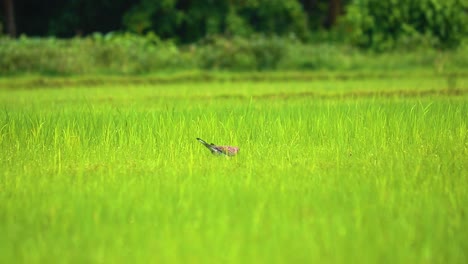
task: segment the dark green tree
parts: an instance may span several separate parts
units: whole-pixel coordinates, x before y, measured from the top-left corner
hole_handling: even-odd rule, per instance
[[[164,38],[171,37],[176,37],[183,42],[192,42],[211,34],[245,35],[254,32],[281,35],[292,33],[304,38],[308,33],[306,16],[298,0],[200,0],[196,1],[186,0],[165,0],[159,1],[143,0],[135,6],[124,16],[124,23],[127,29],[139,33],[143,33],[147,31],[153,31],[158,35]]]
[[[345,7],[351,0],[299,0],[307,16],[309,27],[312,30],[329,29],[336,25],[338,17],[344,14]]]
[[[67,0],[60,8],[56,10],[57,15],[50,18],[48,25],[48,33],[54,35],[65,36],[82,35],[97,32],[105,32],[121,30],[123,27],[122,22],[122,18],[125,12],[131,8],[135,4],[136,0]]]
[[[421,0],[417,1],[403,0],[382,1],[376,0],[354,0],[347,10],[346,22],[351,30],[352,41],[356,44],[362,47],[380,50],[393,48],[399,45],[403,45],[407,47],[411,45],[418,46],[423,42],[429,42],[429,45],[440,47],[453,47],[458,45],[468,32],[468,3],[463,0]]]

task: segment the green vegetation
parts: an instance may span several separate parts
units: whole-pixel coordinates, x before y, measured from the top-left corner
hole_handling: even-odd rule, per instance
[[[416,1],[400,0],[383,1],[377,0],[218,0],[199,0],[195,1],[179,0],[79,0],[46,0],[40,1],[24,0],[14,8],[15,3],[11,0],[3,0],[5,8],[0,11],[0,36],[3,30],[11,36],[52,36],[63,37],[88,36],[96,32],[106,34],[110,32],[131,32],[144,35],[151,32],[166,40],[170,39],[180,43],[194,43],[213,35],[247,37],[253,34],[275,35],[285,37],[293,35],[302,40],[317,40],[318,35],[339,33],[340,44],[350,43],[369,48],[380,50],[423,43],[436,47],[456,47],[468,33],[467,24],[468,3],[464,0],[420,0]],[[15,22],[14,15],[21,19]]]
[[[362,47],[378,50],[391,50],[397,47],[423,45],[442,48],[448,48],[458,46],[468,33],[467,25],[468,21],[468,2],[461,0],[446,0],[442,1],[434,0],[420,0],[416,1],[398,0],[387,1],[365,0],[355,0],[347,7],[347,14],[345,18],[346,24],[351,30],[351,38],[352,42]]]
[[[36,79],[2,79],[0,96],[0,263],[104,262],[115,263],[180,262],[253,263],[466,263],[468,259],[466,221],[468,157],[468,89],[466,76],[450,77],[439,75],[383,77],[325,78],[283,81],[271,78],[242,80],[220,74],[209,82],[125,82],[123,77],[112,84],[98,83],[91,87],[89,80],[76,78],[46,79],[34,86]],[[217,143],[241,146],[240,154],[233,158],[214,157],[196,141],[197,136]],[[67,89],[43,88],[54,81]]]
[[[404,49],[382,53],[359,50],[350,46],[336,43],[305,43],[293,38],[284,38],[260,35],[253,35],[247,38],[213,36],[191,45],[179,46],[170,41],[164,41],[152,33],[142,36],[127,33],[125,34],[97,34],[84,38],[65,39],[48,38],[44,39],[23,37],[18,39],[0,38],[0,76],[32,74],[51,75],[91,75],[102,74],[113,75],[158,74],[171,72],[202,71],[210,71],[215,70],[236,72],[259,71],[309,71],[360,72],[420,70],[431,71],[441,74],[468,70],[468,42],[453,50],[441,51],[426,45],[416,46],[409,45]]]
[[[5,6],[11,6],[0,17],[0,76],[37,74],[42,75],[132,75],[203,71],[226,71],[237,72],[266,71],[387,71],[413,69],[434,70],[439,74],[467,71],[468,67],[468,28],[467,3],[461,0],[380,1],[374,0],[251,0],[241,1],[221,0],[217,1],[207,0],[190,1],[180,0],[141,0],[137,1],[123,0],[109,1],[105,0],[57,1],[46,0],[39,3],[29,0],[23,4],[37,11],[32,14],[20,7],[16,13],[22,18],[19,22],[17,35],[12,0],[4,0]]]
[[[0,263],[435,263],[468,263],[468,242],[466,208],[468,201],[468,28],[467,3],[463,0],[380,1],[376,0],[196,0],[106,0],[22,1],[4,0],[0,14]],[[240,154],[234,157],[215,157],[196,140],[197,136],[220,145],[240,146]]]

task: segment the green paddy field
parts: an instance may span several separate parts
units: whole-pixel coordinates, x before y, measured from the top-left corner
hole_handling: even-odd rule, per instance
[[[420,75],[330,76],[308,76],[300,79],[297,75],[234,77],[161,79],[148,77],[99,79],[20,77],[0,80],[0,263],[461,263],[468,263],[468,77],[464,75],[448,77],[429,73]],[[240,154],[232,158],[212,156],[209,151],[196,141],[197,137],[219,144],[240,146]]]

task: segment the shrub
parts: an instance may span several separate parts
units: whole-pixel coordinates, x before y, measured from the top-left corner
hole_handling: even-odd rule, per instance
[[[161,41],[158,37],[151,33],[144,36],[129,34],[110,33],[105,35],[97,34],[84,38],[63,39],[49,38],[31,38],[23,36],[16,40],[8,38],[0,38],[0,74],[25,73],[58,74],[110,73],[137,74],[175,69],[182,69],[193,66],[193,58],[181,55],[179,49],[174,43],[167,41]]]
[[[200,67],[204,69],[245,70],[272,70],[277,68],[279,62],[284,58],[288,43],[286,39],[275,36],[268,37],[263,35],[254,35],[249,38],[235,37],[227,38],[220,36],[211,36],[198,43],[198,59]]]
[[[68,39],[22,37],[15,39],[0,36],[0,75],[21,74],[29,73],[53,75],[84,74],[138,74],[194,70],[255,71],[294,70],[309,70],[354,71],[397,70],[415,68],[433,68],[440,72],[453,69],[460,70],[468,68],[468,45],[465,39],[457,49],[443,51],[428,47],[412,51],[400,50],[379,53],[364,51],[352,46],[335,43],[305,43],[293,37],[285,37],[258,35],[247,37],[234,36],[228,37],[216,35],[208,37],[196,43],[177,47],[172,41],[162,41],[155,35],[150,33],[145,36],[130,34],[112,33],[107,35],[95,34],[89,37]]]
[[[23,36],[16,40],[5,38],[0,39],[0,72],[4,73],[29,72],[36,72],[48,74],[59,74],[86,73],[89,69],[91,63],[92,57],[85,53],[81,53],[84,46],[75,39],[67,40],[58,40],[54,38],[43,39],[35,38],[28,38]]]

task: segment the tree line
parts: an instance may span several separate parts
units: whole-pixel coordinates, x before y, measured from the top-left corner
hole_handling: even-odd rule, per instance
[[[162,39],[170,39],[180,43],[192,43],[209,36],[215,35],[245,37],[257,34],[276,36],[293,36],[298,39],[309,40],[314,36],[334,32],[345,38],[349,42],[360,47],[382,49],[422,42],[439,47],[453,47],[459,45],[468,33],[468,0],[420,0],[416,1],[404,0],[41,0],[2,0],[3,4],[0,14],[0,32],[15,37],[19,35],[64,37],[85,36],[98,32],[105,34],[109,32],[131,32],[142,35],[149,33],[155,34]]]
[[[23,34],[31,36],[46,36],[69,37],[97,32],[106,33],[112,31],[131,31],[142,34],[150,31],[164,38],[174,38],[182,42],[191,42],[210,34],[226,34],[245,35],[255,32],[280,34],[293,33],[303,38],[312,30],[326,30],[332,28],[339,16],[343,14],[344,6],[350,1],[346,0],[44,0],[40,1],[30,0],[2,0],[3,4],[0,19],[4,33],[13,37]]]

